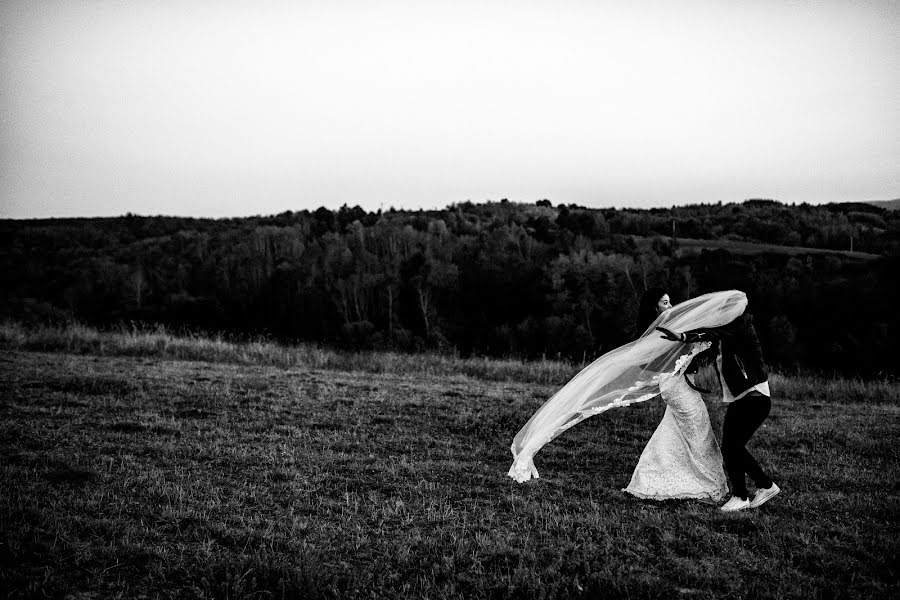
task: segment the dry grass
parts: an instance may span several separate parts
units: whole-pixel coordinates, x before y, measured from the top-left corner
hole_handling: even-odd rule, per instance
[[[161,326],[145,329],[123,329],[102,331],[76,323],[58,326],[28,326],[15,322],[0,323],[0,348],[20,350],[113,356],[131,356],[296,368],[327,369],[376,373],[412,373],[431,376],[463,375],[491,380],[512,380],[536,383],[565,383],[583,366],[556,360],[525,361],[517,359],[501,359],[480,357],[466,358],[434,352],[414,354],[386,351],[346,352],[312,344],[286,345],[267,340],[247,341],[231,341],[219,336],[195,336],[174,335]]]

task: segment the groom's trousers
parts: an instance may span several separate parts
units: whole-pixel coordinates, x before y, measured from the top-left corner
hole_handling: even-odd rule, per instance
[[[722,449],[724,468],[731,482],[733,495],[746,499],[748,495],[746,483],[746,475],[750,476],[758,488],[769,488],[773,482],[763,471],[755,459],[746,449],[746,445],[752,436],[768,416],[771,408],[771,399],[763,394],[754,391],[729,404],[723,421]]]

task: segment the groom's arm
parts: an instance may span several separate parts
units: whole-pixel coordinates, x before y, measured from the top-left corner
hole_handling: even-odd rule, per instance
[[[672,341],[678,341],[686,343],[690,343],[720,340],[738,336],[745,334],[748,324],[752,322],[752,317],[746,312],[733,321],[725,325],[713,328],[700,328],[683,332],[672,331],[662,327],[655,328],[663,333],[663,338]]]

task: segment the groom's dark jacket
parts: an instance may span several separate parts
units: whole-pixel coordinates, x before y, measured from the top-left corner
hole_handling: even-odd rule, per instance
[[[752,315],[746,311],[741,316],[726,325],[714,328],[703,328],[685,332],[685,342],[717,341],[721,344],[722,364],[722,377],[732,395],[736,397],[757,384],[767,381],[767,372],[763,359],[761,348],[753,323]]]

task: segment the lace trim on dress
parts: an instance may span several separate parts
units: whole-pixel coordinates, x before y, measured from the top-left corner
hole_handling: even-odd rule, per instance
[[[655,397],[659,393],[655,392],[645,393],[635,398],[624,399],[628,394],[639,391],[648,387],[660,387],[675,377],[681,376],[696,356],[710,347],[712,342],[702,342],[692,345],[690,352],[677,359],[673,369],[667,372],[659,373],[647,380],[639,380],[627,390],[623,397],[605,406],[594,409],[593,414],[598,414],[614,407],[626,406]]]
[[[718,494],[700,493],[683,493],[666,495],[660,494],[646,494],[624,488],[620,490],[626,492],[638,498],[646,500],[662,501],[674,499],[679,500],[708,500],[714,502],[718,502],[722,500],[728,495],[727,490]]]

